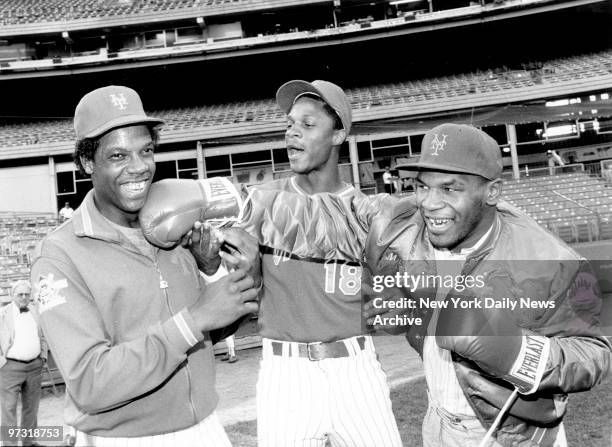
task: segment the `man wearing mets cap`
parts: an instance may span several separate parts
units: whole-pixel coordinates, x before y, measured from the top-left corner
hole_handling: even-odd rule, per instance
[[[500,149],[494,140],[479,129],[467,125],[443,124],[425,133],[418,162],[397,167],[415,171],[417,213],[389,218],[385,227],[373,223],[369,238],[377,243],[368,246],[366,258],[377,274],[443,275],[456,281],[429,289],[429,296],[446,306],[417,306],[411,314],[422,318],[422,324],[405,327],[408,340],[423,358],[429,405],[423,424],[423,443],[425,447],[468,446],[567,446],[562,422],[568,393],[587,390],[604,379],[611,365],[611,345],[602,334],[599,318],[601,295],[595,278],[587,261],[523,213],[500,200],[502,167]],[[390,315],[389,311],[370,302],[365,306],[364,315],[377,327],[389,329],[379,317]],[[420,296],[420,287],[403,289],[403,296]],[[540,303],[537,307],[524,304],[526,299]],[[474,278],[471,285],[456,278]]]
[[[366,199],[362,193],[341,179],[338,165],[339,149],[350,131],[352,122],[350,100],[338,85],[320,80],[310,82],[295,80],[280,86],[276,96],[279,106],[288,115],[285,139],[290,166],[295,175],[251,187],[249,207],[245,207],[239,225],[257,238],[262,259],[262,292],[258,323],[263,345],[261,366],[257,386],[258,442],[259,447],[313,446],[380,447],[400,447],[401,441],[392,410],[386,378],[377,359],[372,339],[361,324],[361,245],[352,240],[339,251],[335,246],[334,232],[349,233],[342,216],[321,226],[318,221],[319,210],[304,213],[304,209],[294,205],[302,198],[313,198],[327,192],[347,204],[356,196]],[[199,193],[189,194],[193,184],[162,181],[154,187],[149,201],[141,213],[143,225],[150,219],[154,234],[161,227],[176,231],[177,221],[182,220],[174,197],[182,197],[183,208],[205,207],[207,202]],[[192,250],[202,271],[214,274],[220,262],[205,249],[201,253],[192,232]],[[165,215],[163,222],[154,222],[147,215]],[[194,224],[187,220],[180,234]],[[326,233],[322,238],[314,234],[318,231]]]
[[[91,178],[93,187],[71,219],[47,236],[41,243],[34,257],[31,274],[42,326],[67,387],[65,422],[76,430],[76,445],[230,446],[229,441],[215,413],[218,398],[214,389],[214,361],[212,342],[227,335],[221,329],[246,314],[257,310],[253,280],[244,270],[238,270],[211,284],[205,284],[190,253],[183,247],[160,251],[142,236],[138,213],[147,199],[155,171],[154,154],[158,139],[157,127],[162,121],[145,114],[140,98],[134,90],[121,86],[109,86],[94,90],[83,97],[75,109],[74,125],[77,138],[74,159],[80,171]]]
[[[361,281],[362,267],[360,262],[347,262],[339,253],[325,258],[301,257],[282,250],[283,241],[265,235],[261,239],[263,291],[258,321],[263,347],[261,365],[257,385],[258,443],[260,447],[316,446],[377,447],[400,447],[401,441],[392,409],[386,377],[377,359],[372,338],[363,329],[361,323]],[[291,194],[311,197],[323,193],[332,193],[348,203],[354,196],[365,196],[351,184],[341,181],[338,164],[340,146],[350,133],[352,122],[351,103],[344,91],[334,83],[322,80],[311,81],[293,80],[281,85],[276,94],[277,104],[288,115],[285,139],[290,166],[296,175],[255,187],[261,193],[277,190],[290,193],[284,200],[292,201]],[[275,213],[275,228],[320,227],[307,220],[291,216],[285,221],[280,221],[279,213]],[[312,233],[304,236],[304,244],[313,244],[317,239]],[[327,229],[344,228],[343,221],[337,220]],[[245,222],[244,228],[254,233],[250,222]]]

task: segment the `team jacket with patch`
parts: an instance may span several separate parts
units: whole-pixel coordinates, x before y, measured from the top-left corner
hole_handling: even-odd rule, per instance
[[[543,308],[518,307],[512,312],[517,324],[529,334],[544,336],[550,340],[550,354],[537,389],[533,394],[519,395],[496,433],[497,442],[505,446],[552,446],[557,434],[557,428],[565,413],[568,393],[588,390],[603,380],[611,367],[612,347],[602,333],[599,315],[601,308],[601,293],[588,263],[569,247],[517,209],[503,202],[499,207],[493,230],[483,246],[467,257],[461,275],[482,276],[486,286],[461,293],[482,297],[507,298],[518,301],[524,297],[543,298],[555,306]],[[367,257],[378,273],[401,272],[436,273],[433,249],[427,238],[425,225],[419,214],[409,217],[390,214],[376,218],[377,229],[370,232],[367,247]],[[454,368],[461,387],[475,413],[486,428],[490,426],[513,389],[512,385],[483,371],[473,362],[452,352]],[[424,338],[432,313],[432,309],[420,308],[414,312],[423,319],[423,325],[411,327],[407,333],[408,342],[422,355]]]
[[[521,310],[515,316],[519,325],[530,333],[550,337],[550,355],[535,393],[518,398],[496,434],[498,442],[505,446],[551,446],[556,436],[556,430],[565,413],[568,393],[587,390],[600,383],[610,370],[612,351],[610,341],[602,335],[599,313],[601,308],[601,296],[595,280],[585,260],[519,210],[502,202],[498,207],[497,220],[493,231],[482,248],[467,257],[462,274],[476,276],[482,273],[488,280],[480,293],[493,297],[527,297],[537,294],[555,303],[555,307],[546,309]],[[373,275],[418,274],[435,274],[435,256],[427,237],[424,223],[411,198],[394,202],[386,201],[377,196],[354,195],[349,201],[331,194],[285,197],[285,203],[291,203],[295,226],[303,230],[325,250],[331,250],[335,239],[337,248],[347,260],[365,259]],[[513,388],[509,383],[489,375],[472,362],[453,353],[453,360],[458,380],[469,403],[484,426],[489,427]],[[411,345],[422,355],[423,342],[432,313],[431,309],[422,308],[414,311],[424,322],[409,328],[407,338]],[[263,191],[255,200],[278,201],[278,193]],[[298,224],[305,215],[307,225],[302,229]],[[411,297],[413,292],[402,290],[401,297]],[[276,213],[282,216],[288,212],[278,209]],[[354,247],[353,251],[345,249],[347,244]],[[339,230],[338,222],[342,222],[344,230]],[[316,218],[317,225],[308,224]]]
[[[193,257],[184,249],[156,250],[154,258],[147,257],[104,219],[95,206],[91,191],[71,220],[61,226],[43,240],[34,258],[31,275],[35,299],[39,300],[40,318],[47,341],[67,386],[65,416],[66,423],[88,434],[110,437],[138,437],[172,432],[193,426],[212,413],[218,400],[214,387],[214,359],[209,335],[198,331],[186,308],[197,300],[205,286],[201,280]]]

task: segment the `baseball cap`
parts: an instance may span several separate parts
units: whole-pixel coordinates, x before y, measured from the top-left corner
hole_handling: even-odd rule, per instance
[[[150,124],[154,126],[164,124],[163,120],[146,115],[139,95],[132,88],[112,85],[94,90],[82,97],[75,110],[74,126],[78,141],[84,138],[95,138],[114,128],[137,124]]]
[[[435,127],[426,133],[422,141],[420,158],[416,161],[396,166],[397,169],[410,170],[429,170],[478,175],[490,180],[500,177],[503,168],[500,149],[496,141],[484,132],[472,126],[446,123]]]
[[[318,96],[334,110],[340,119],[345,130],[348,136],[352,123],[352,114],[350,101],[342,89],[337,85],[327,81],[321,80],[317,80],[310,82],[299,80],[292,80],[282,85],[278,90],[276,94],[276,99],[278,104],[283,111],[288,114],[296,100],[303,95],[308,94],[313,94]]]

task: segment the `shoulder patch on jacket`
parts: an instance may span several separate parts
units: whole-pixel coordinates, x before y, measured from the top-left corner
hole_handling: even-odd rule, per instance
[[[61,290],[68,287],[67,281],[64,277],[55,281],[54,274],[50,273],[46,277],[41,275],[35,286],[35,292],[34,297],[38,304],[39,313],[42,313],[58,305],[65,303],[66,301],[65,297],[60,292]]]

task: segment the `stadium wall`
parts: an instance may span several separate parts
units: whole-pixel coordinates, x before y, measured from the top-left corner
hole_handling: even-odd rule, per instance
[[[54,169],[48,165],[35,165],[33,166],[26,166],[0,169],[0,191],[4,191],[0,196],[0,210],[20,212],[57,212],[56,206],[55,187],[54,179],[55,175]]]

